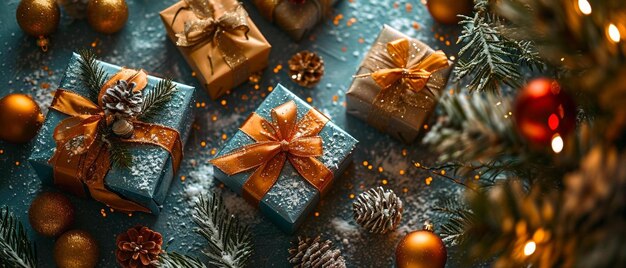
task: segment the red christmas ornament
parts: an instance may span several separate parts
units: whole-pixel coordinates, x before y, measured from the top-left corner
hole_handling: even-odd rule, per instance
[[[527,86],[522,89],[517,98],[515,106],[515,117],[519,131],[523,137],[533,144],[544,146],[550,144],[552,140],[558,137],[565,137],[575,128],[576,120],[576,107],[571,97],[561,89],[559,83],[555,80],[544,78],[538,78],[529,82]]]

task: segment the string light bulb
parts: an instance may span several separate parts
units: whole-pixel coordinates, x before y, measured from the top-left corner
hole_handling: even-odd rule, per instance
[[[616,43],[620,42],[621,38],[621,35],[619,30],[615,24],[612,23],[608,25],[607,30],[607,34],[610,40]]]
[[[587,15],[591,14],[592,10],[590,3],[586,0],[578,0],[578,7],[581,13],[585,15]]]
[[[555,134],[551,141],[551,146],[553,151],[558,154],[559,153],[563,150],[564,144],[562,137],[558,134]]]
[[[529,256],[533,254],[535,252],[536,248],[536,244],[535,242],[531,240],[532,241],[527,242],[524,247],[524,254],[525,256]]]

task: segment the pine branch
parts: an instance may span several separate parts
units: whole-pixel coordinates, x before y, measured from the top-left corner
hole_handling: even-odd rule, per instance
[[[456,202],[446,201],[443,205],[434,209],[435,210],[447,215],[448,221],[441,225],[441,229],[440,234],[444,242],[449,242],[453,245],[458,245],[466,241],[468,235],[472,235],[466,231],[475,224],[475,215],[470,209]]]
[[[172,97],[176,90],[175,84],[169,79],[163,79],[157,83],[153,89],[145,96],[142,108],[142,113],[139,117],[146,120],[149,120],[159,115],[163,110],[164,112],[164,107]]]
[[[110,156],[111,165],[115,167],[122,168],[130,168],[133,164],[133,157],[129,149],[128,145],[121,142],[111,142],[109,150]]]
[[[37,267],[36,249],[30,242],[22,224],[17,219],[9,210],[8,208],[3,208],[0,212],[0,267],[9,267],[32,268]]]
[[[525,145],[514,126],[510,113],[511,109],[509,100],[500,98],[488,93],[484,96],[473,94],[458,93],[453,95],[446,95],[439,101],[444,114],[425,136],[423,142],[440,154],[439,160],[443,162],[450,161],[488,161],[506,156],[516,156],[524,152]]]
[[[107,76],[102,66],[98,64],[96,56],[94,52],[88,49],[84,49],[79,51],[80,58],[79,62],[80,66],[80,75],[82,83],[89,89],[90,94],[89,98],[93,101],[93,100],[97,100],[97,96],[99,95],[100,89],[106,82]]]
[[[209,198],[201,197],[195,209],[195,213],[192,218],[198,226],[195,231],[204,237],[208,243],[208,248],[202,252],[208,257],[210,264],[218,267],[231,268],[237,268],[244,267],[252,253],[252,238],[247,226],[240,224],[234,216],[230,214],[224,205],[222,198],[214,193]]]
[[[170,253],[164,253],[159,256],[159,262],[160,262],[158,267],[165,268],[206,268],[208,267],[199,260],[199,259],[173,252]]]

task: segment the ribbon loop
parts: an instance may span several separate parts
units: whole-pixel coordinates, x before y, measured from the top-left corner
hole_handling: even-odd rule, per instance
[[[297,123],[297,106],[293,100],[271,109],[272,122],[269,122],[254,112],[244,123],[240,129],[256,142],[241,147],[228,154],[212,159],[210,162],[229,176],[256,168],[244,184],[243,189],[243,195],[245,199],[254,204],[258,204],[275,183],[279,177],[286,160],[288,160],[300,175],[320,192],[324,192],[326,187],[333,177],[332,171],[316,158],[323,155],[323,140],[318,134],[329,120],[314,109],[307,112],[301,120]]]
[[[168,127],[137,121],[133,122],[134,131],[131,138],[125,139],[107,136],[103,131],[107,126],[107,117],[101,103],[101,97],[107,89],[119,80],[124,80],[136,83],[135,90],[143,90],[147,84],[147,74],[142,70],[135,70],[123,68],[113,76],[101,87],[98,99],[98,105],[80,95],[61,89],[57,90],[51,108],[70,117],[60,122],[55,129],[53,136],[56,143],[56,149],[49,163],[53,166],[54,180],[56,184],[80,196],[86,196],[84,185],[93,198],[117,210],[128,212],[137,211],[150,212],[148,209],[132,201],[127,200],[106,188],[104,181],[111,166],[111,146],[115,146],[114,142],[149,144],[159,146],[167,150],[171,154],[174,172],[178,169],[182,156],[182,144],[178,131]]]

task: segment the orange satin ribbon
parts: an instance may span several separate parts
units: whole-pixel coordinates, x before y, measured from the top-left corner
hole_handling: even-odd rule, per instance
[[[297,122],[297,106],[292,100],[272,109],[271,114],[272,122],[268,121],[254,112],[245,122],[240,129],[257,142],[244,146],[232,152],[212,160],[211,163],[228,175],[232,175],[256,168],[244,184],[243,189],[243,197],[256,206],[265,195],[276,182],[287,159],[301,176],[323,194],[333,178],[332,171],[316,158],[323,154],[322,138],[318,135],[328,121],[327,117],[314,109],[309,110],[299,122]]]
[[[445,53],[441,51],[437,51],[425,58],[413,66],[407,66],[409,60],[410,44],[409,39],[403,38],[387,43],[387,52],[389,57],[396,68],[381,69],[369,74],[358,75],[355,77],[365,77],[369,76],[384,90],[389,88],[404,80],[408,83],[415,92],[422,90],[433,73],[449,66]]]
[[[165,149],[171,154],[174,172],[178,169],[182,156],[182,144],[178,131],[168,127],[136,121],[132,121],[134,129],[133,135],[127,139],[105,136],[104,131],[112,120],[111,116],[106,115],[102,107],[101,98],[107,88],[114,84],[118,80],[125,80],[136,83],[135,90],[143,90],[147,84],[147,74],[142,70],[138,71],[123,68],[101,87],[97,105],[80,95],[61,89],[57,90],[50,108],[70,116],[70,117],[61,121],[54,131],[53,137],[56,143],[56,150],[49,162],[53,167],[55,184],[75,194],[82,196],[86,196],[84,184],[94,199],[107,205],[114,209],[126,212],[138,211],[150,212],[148,209],[134,202],[125,199],[107,189],[104,183],[105,177],[110,168],[110,153],[111,139],[121,142],[156,145]]]

